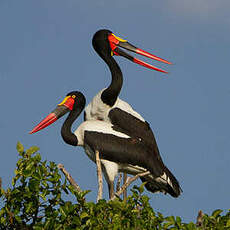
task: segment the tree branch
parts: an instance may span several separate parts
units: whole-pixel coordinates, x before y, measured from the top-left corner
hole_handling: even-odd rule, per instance
[[[62,172],[65,176],[69,182],[78,192],[82,192],[81,188],[80,187],[75,181],[67,170],[65,169],[63,164],[58,164],[58,166],[57,166]]]
[[[198,227],[202,227],[203,225],[203,219],[204,213],[201,211],[203,210],[199,210],[197,218],[196,226]]]
[[[123,185],[118,192],[116,192],[114,196],[111,200],[113,200],[116,198],[114,197],[119,197],[128,187],[128,186],[140,177],[145,176],[150,174],[150,172],[149,171],[145,171],[147,172],[140,173],[136,175],[133,177],[128,177],[126,183],[124,184]]]

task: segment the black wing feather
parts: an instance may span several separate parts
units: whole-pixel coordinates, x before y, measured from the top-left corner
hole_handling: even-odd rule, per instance
[[[118,108],[113,108],[109,113],[109,117],[111,121],[111,123],[117,127],[121,128],[123,130],[122,132],[128,135],[138,139],[141,139],[143,143],[144,143],[152,149],[152,153],[154,156],[156,158],[163,164],[156,141],[155,137],[150,126],[148,122],[144,122],[139,119],[131,114],[122,110]]]
[[[153,154],[151,148],[141,141],[135,138],[123,138],[110,134],[106,134],[93,131],[85,131],[84,142],[86,144],[94,151],[98,150],[100,154],[101,159],[103,159],[118,163],[130,164],[130,165],[142,167],[147,170],[151,172],[151,175],[155,178],[159,177],[165,173],[170,179],[173,185],[173,189],[169,184],[152,180],[147,177],[142,178],[141,177],[142,181],[147,181],[147,184],[145,186],[149,191],[154,192],[159,191],[163,191],[170,194],[174,197],[180,196],[181,189],[177,180],[173,175],[158,157]]]
[[[128,163],[134,166],[139,166],[144,168],[152,173],[155,177],[162,175],[165,167],[164,164],[155,157],[154,156],[151,149],[139,140],[134,138],[124,138],[120,137],[110,134],[106,134],[93,131],[85,131],[84,141],[93,151],[98,150],[100,153],[100,158],[118,163]]]

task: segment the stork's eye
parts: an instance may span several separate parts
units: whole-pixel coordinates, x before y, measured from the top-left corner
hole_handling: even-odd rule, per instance
[[[72,98],[75,99],[76,97],[76,95],[72,95]]]

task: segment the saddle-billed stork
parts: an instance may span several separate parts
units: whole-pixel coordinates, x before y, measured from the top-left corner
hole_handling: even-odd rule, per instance
[[[140,139],[152,148],[152,154],[158,157],[161,162],[162,162],[154,135],[149,125],[141,115],[134,110],[129,104],[118,97],[122,87],[123,81],[123,77],[121,69],[113,57],[114,56],[122,56],[133,62],[148,68],[165,73],[167,72],[152,65],[138,59],[125,52],[123,49],[125,49],[144,56],[170,65],[172,63],[156,56],[136,47],[125,40],[113,34],[111,31],[103,29],[96,32],[93,37],[92,41],[93,47],[98,54],[105,62],[108,66],[110,70],[112,78],[110,85],[106,88],[101,90],[92,100],[85,109],[84,116],[84,120],[102,120],[113,124],[122,129],[124,133],[133,137]],[[146,187],[151,186],[147,182]],[[140,179],[144,181],[144,177]]]
[[[156,142],[151,129],[150,129],[149,125],[141,115],[135,111],[133,109],[128,103],[122,100],[118,97],[122,87],[123,81],[123,77],[122,72],[119,66],[113,57],[114,55],[118,56],[122,56],[133,62],[148,68],[162,72],[167,74],[167,72],[152,65],[138,59],[125,52],[123,49],[125,49],[158,61],[163,62],[167,64],[172,64],[165,60],[147,52],[132,45],[126,40],[122,39],[115,35],[109,30],[102,29],[96,32],[93,37],[92,41],[93,47],[98,54],[105,62],[108,66],[111,72],[112,80],[110,84],[107,88],[101,90],[92,100],[85,109],[84,116],[84,121],[91,120],[100,120],[104,121],[109,122],[123,129],[126,134],[130,135],[135,136],[142,139],[153,147],[155,152],[158,152]],[[119,47],[124,48],[120,49]]]
[[[81,92],[75,91],[68,94],[55,110],[39,123],[30,133],[34,133],[46,127],[54,122],[68,112],[70,112],[61,129],[61,134],[64,141],[68,144],[75,146],[80,146],[84,147],[85,151],[89,158],[95,162],[95,152],[99,150],[102,165],[102,169],[109,187],[110,199],[114,193],[114,180],[118,172],[124,172],[134,175],[143,172],[148,171],[151,173],[143,178],[146,182],[146,188],[152,192],[161,192],[168,193],[174,197],[179,197],[181,190],[178,181],[163,163],[159,154],[157,151],[153,151],[152,146],[146,145],[141,138],[127,134],[119,127],[108,122],[91,120],[83,122],[74,133],[71,130],[72,125],[85,107],[85,97]]]
[[[100,120],[107,121],[111,122],[111,118],[108,116],[110,112],[116,108],[120,110],[117,110],[116,111],[116,116],[123,120],[123,114],[118,113],[122,110],[143,121],[145,120],[141,115],[134,111],[130,105],[124,101],[118,98],[122,87],[123,81],[123,77],[122,72],[119,66],[113,57],[114,55],[118,56],[122,56],[128,59],[133,62],[148,68],[162,72],[167,74],[167,72],[152,65],[138,59],[125,52],[123,48],[128,50],[159,61],[169,64],[172,64],[165,60],[147,52],[132,45],[125,40],[118,37],[108,30],[103,29],[96,32],[93,37],[92,41],[93,47],[98,54],[105,62],[108,66],[110,70],[112,78],[110,85],[106,88],[101,90],[93,99],[85,109],[85,120]],[[123,49],[121,49],[118,47],[122,47]],[[126,125],[129,126],[129,124]]]

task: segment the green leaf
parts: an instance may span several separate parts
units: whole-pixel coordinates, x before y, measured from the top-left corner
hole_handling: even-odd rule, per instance
[[[22,220],[20,216],[15,216],[15,218],[17,221],[17,222],[21,223],[22,221]]]
[[[89,215],[87,212],[83,212],[80,216],[81,219],[83,219],[90,216]]]
[[[26,150],[26,154],[29,156],[30,156],[39,150],[40,149],[36,146],[34,146],[30,147],[30,148]]]
[[[24,152],[24,148],[22,144],[19,142],[17,142],[17,144],[16,148],[20,155],[21,154]]]
[[[16,180],[14,177],[12,180],[12,186],[15,186]]]
[[[170,217],[166,217],[165,220],[166,220],[170,223],[174,224],[175,223],[175,219],[174,216],[168,216]]]
[[[178,215],[176,218],[176,222],[181,223],[181,219]]]
[[[2,208],[1,210],[0,208],[0,216],[2,216],[5,212],[6,211]]]
[[[33,229],[36,230],[42,230],[45,229],[41,226],[33,226]]]
[[[212,214],[212,216],[216,218],[217,217],[224,211],[222,210],[219,209],[215,210]]]
[[[162,220],[164,219],[164,216],[161,214],[163,213],[157,212],[158,215],[161,221]]]
[[[34,158],[37,162],[40,162],[41,160],[41,156],[38,152]]]
[[[173,225],[173,223],[169,222],[171,223],[165,223],[164,222],[163,227],[167,229],[169,226]]]
[[[64,207],[60,207],[60,212],[66,219],[67,216],[65,212]]]
[[[44,229],[51,229],[49,227],[50,223],[50,219],[48,219],[45,224],[44,227]]]
[[[31,176],[34,171],[35,171],[34,162],[30,162],[23,171],[23,175],[26,177],[27,177]]]
[[[143,182],[139,188],[139,192],[142,194],[144,191],[144,187],[147,182],[144,182],[144,184]]]
[[[42,194],[44,193],[38,195],[45,201],[48,200],[46,198],[46,194]]]
[[[196,230],[197,228],[195,224],[191,222],[188,224],[186,224],[186,228],[184,229],[191,230]]]
[[[1,225],[0,226],[2,226],[6,223],[6,219],[3,217],[1,217],[0,220]]]
[[[26,205],[26,210],[25,211],[26,213],[30,213],[31,211],[31,209],[33,206],[34,205],[33,202],[30,202],[30,203]]]
[[[226,224],[226,227],[230,227],[230,219],[229,219]]]

